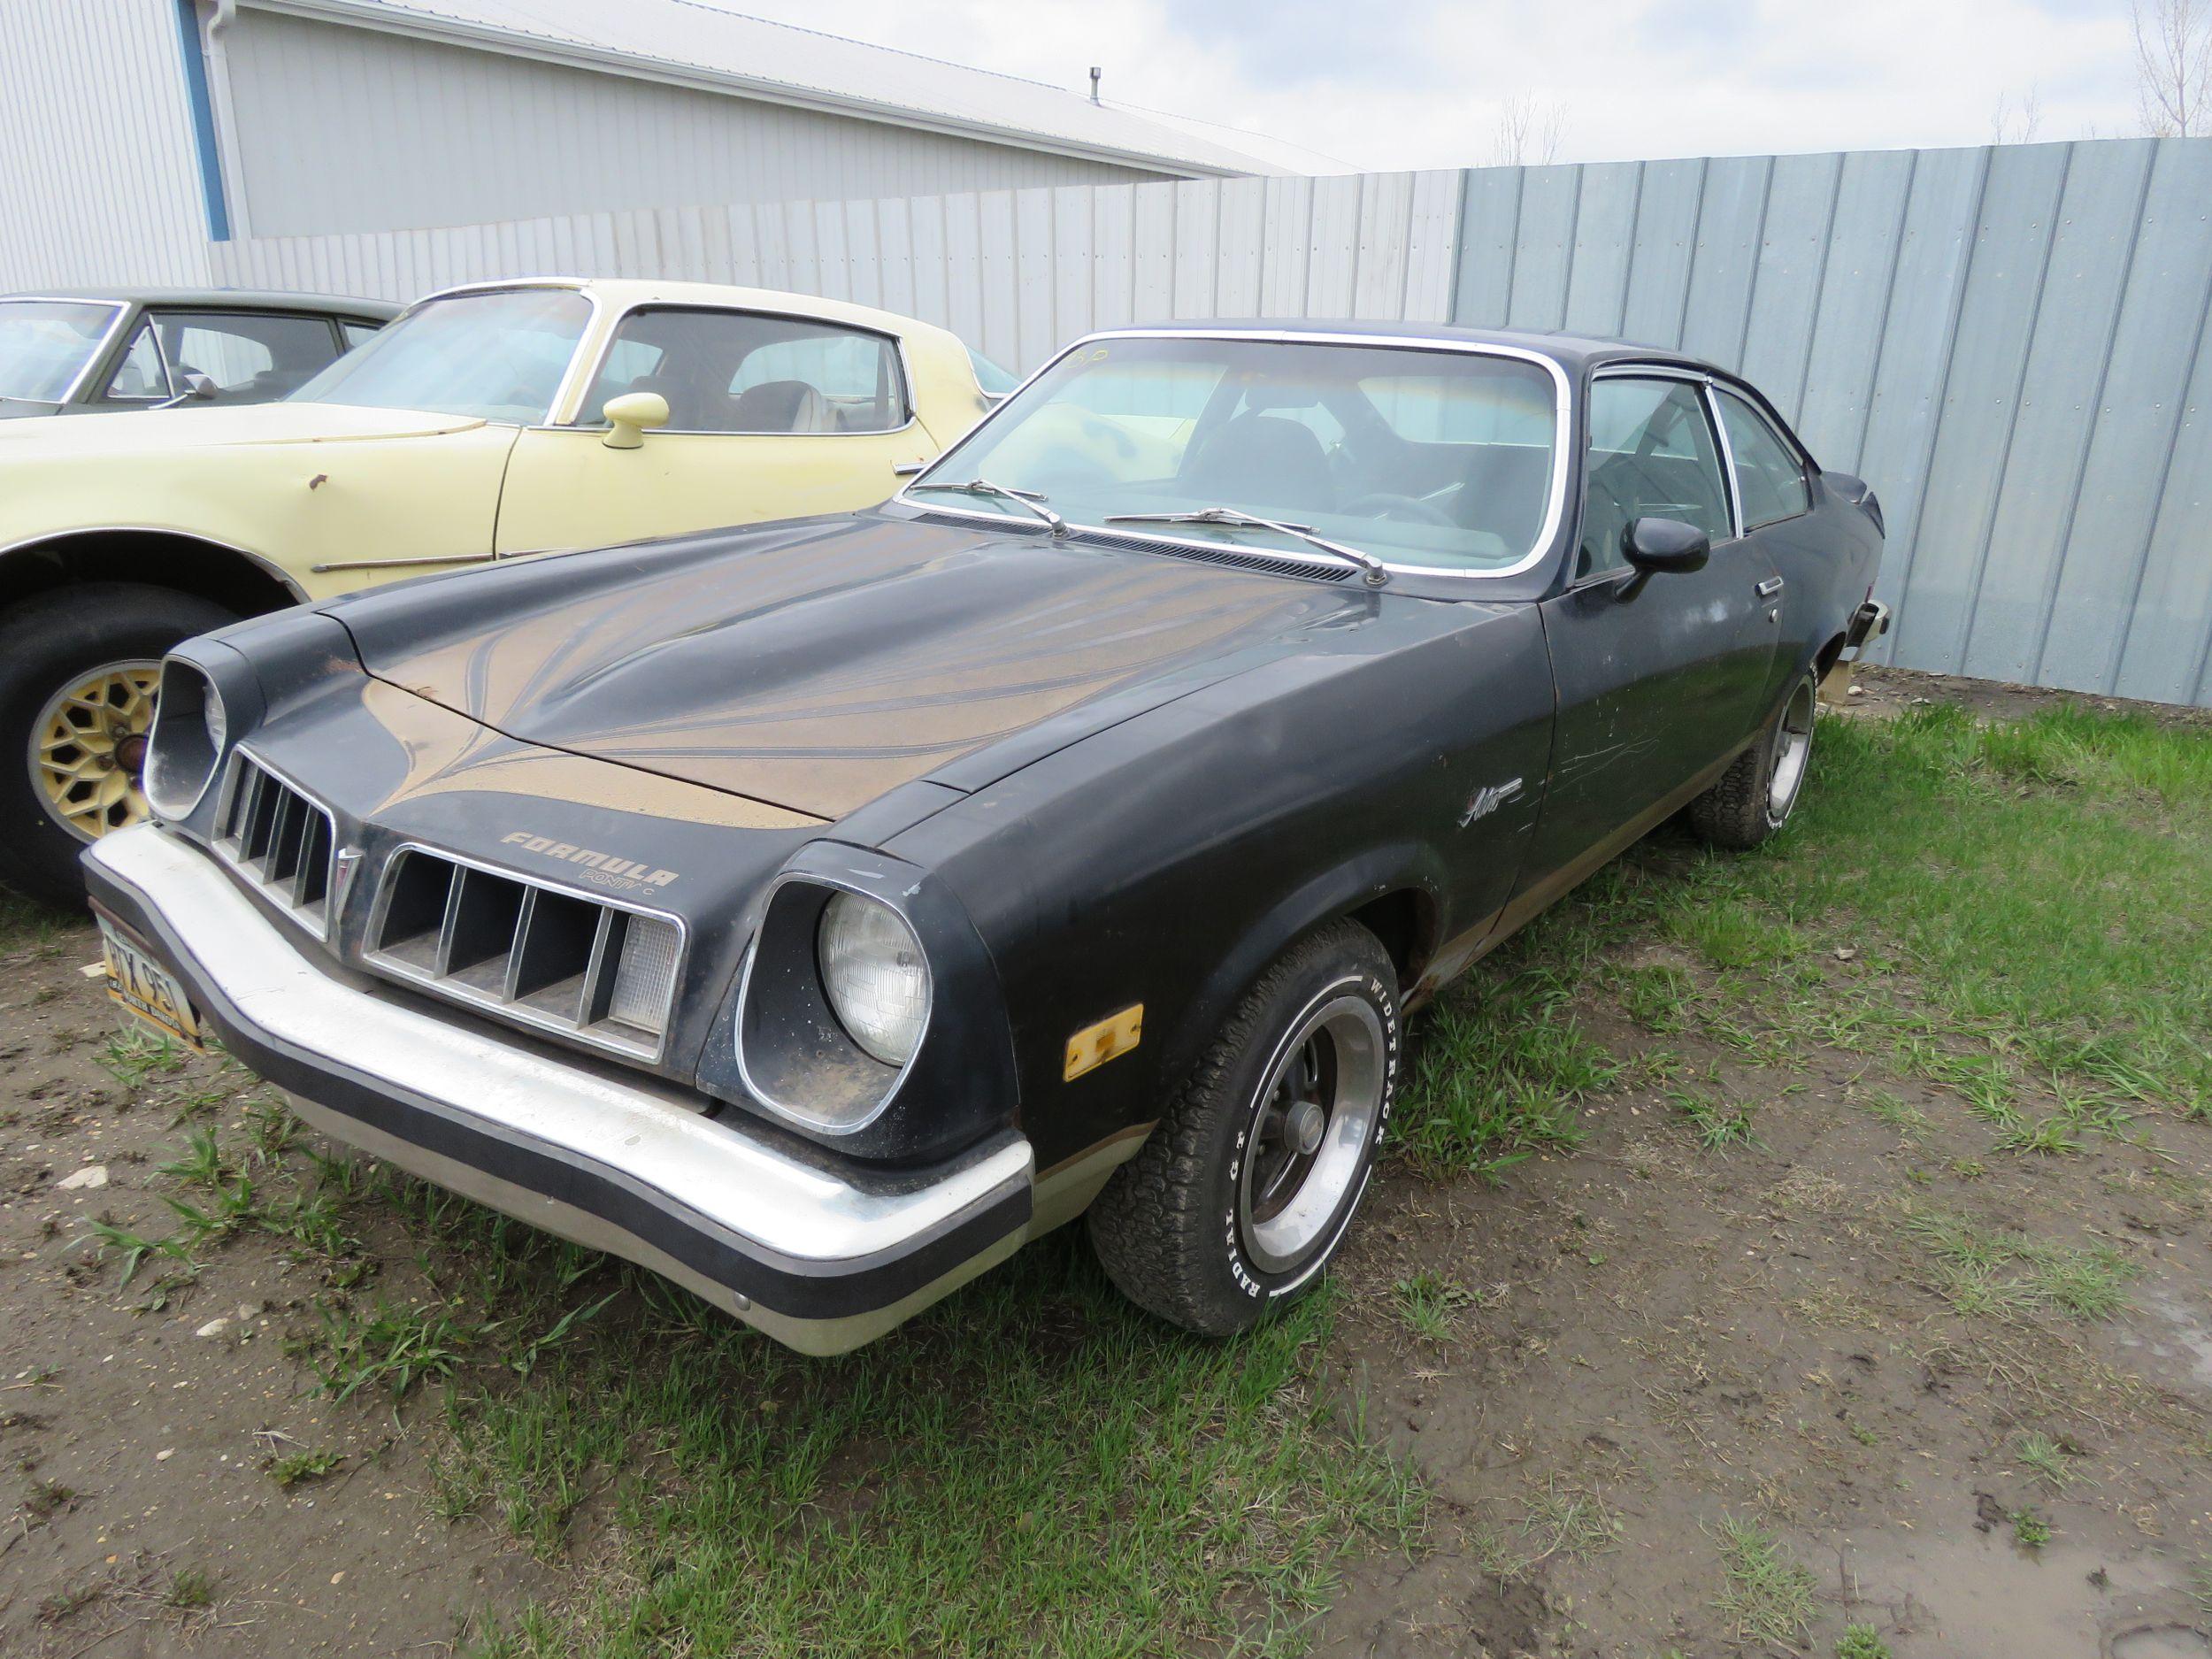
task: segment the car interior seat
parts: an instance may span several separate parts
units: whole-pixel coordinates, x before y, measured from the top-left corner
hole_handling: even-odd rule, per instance
[[[814,387],[797,380],[768,380],[745,389],[735,400],[731,431],[757,434],[818,434],[833,430],[823,397]]]
[[[1310,428],[1293,419],[1248,411],[1232,419],[1210,436],[1183,466],[1179,482],[1187,494],[1204,497],[1204,503],[1263,511],[1326,511],[1335,505],[1337,490],[1324,445]]]

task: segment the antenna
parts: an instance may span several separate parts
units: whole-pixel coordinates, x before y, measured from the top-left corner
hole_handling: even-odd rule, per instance
[[[1089,71],[1091,88],[1090,97],[1094,105],[1100,104],[1100,85],[1102,74],[1102,67],[1092,66]]]

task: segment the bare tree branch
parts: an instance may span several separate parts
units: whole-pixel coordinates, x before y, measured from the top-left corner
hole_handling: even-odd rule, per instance
[[[1991,142],[1997,144],[2035,142],[2040,128],[2041,111],[2039,88],[2032,84],[2016,108],[2011,107],[2008,95],[2000,95],[1993,113]]]
[[[1506,100],[1502,106],[1494,140],[1492,164],[1499,165],[1550,165],[1558,159],[1568,126],[1564,105],[1553,100],[1540,100],[1525,92]]]
[[[2212,133],[2212,0],[2131,0],[2131,14],[2139,70],[2139,93],[2144,131],[2152,136],[2191,136]]]

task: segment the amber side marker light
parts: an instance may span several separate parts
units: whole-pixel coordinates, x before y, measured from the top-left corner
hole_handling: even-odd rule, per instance
[[[1143,1006],[1141,1002],[1079,1032],[1068,1041],[1063,1080],[1071,1080],[1134,1048],[1140,1042]]]

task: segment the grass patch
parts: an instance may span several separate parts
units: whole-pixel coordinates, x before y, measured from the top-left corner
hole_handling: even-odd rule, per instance
[[[1723,1520],[1719,1527],[1724,1586],[1714,1605],[1739,1640],[1769,1647],[1800,1647],[1809,1629],[1814,1609],[1814,1577],[1784,1546],[1755,1524],[1730,1517]]]
[[[2107,1319],[2131,1305],[2124,1282],[2135,1273],[2135,1264],[2109,1246],[2069,1247],[2002,1230],[1985,1228],[1956,1215],[1908,1209],[1903,1229],[1927,1254],[1937,1271],[1939,1292],[1962,1314],[2008,1316],[2055,1310],[2083,1320]]]
[[[1465,1288],[1432,1271],[1425,1271],[1394,1283],[1394,1293],[1399,1316],[1407,1328],[1418,1337],[1437,1342],[1448,1338],[1454,1319],[1459,1311],[1478,1299]]]
[[[325,1478],[339,1470],[346,1461],[344,1454],[327,1449],[311,1449],[272,1458],[266,1465],[268,1472],[276,1484],[284,1488]]]
[[[1461,1171],[1494,1175],[1544,1147],[1573,1147],[1583,1139],[1577,1108],[1611,1087],[1622,1067],[1585,1032],[1571,1006],[1579,979],[1557,965],[1560,931],[1552,928],[1527,946],[1507,945],[1498,967],[1485,975],[1481,995],[1448,998],[1429,1018],[1401,1094],[1399,1144],[1417,1167],[1433,1176]]]
[[[2201,732],[2062,703],[2013,725],[1981,726],[1963,709],[1930,703],[1886,722],[1823,717],[1809,787],[1788,832],[1751,855],[1715,854],[1671,829],[1601,871],[1441,998],[1410,1065],[1399,1119],[1401,1145],[1423,1173],[1494,1172],[1540,1149],[1578,1142],[1580,1110],[1640,1077],[1588,1035],[1576,1005],[1594,992],[1613,997],[1627,1018],[1654,1034],[1694,1033],[1748,1063],[1770,1065],[1824,1047],[1864,1057],[1932,1087],[1992,1126],[1993,1146],[2022,1156],[2070,1155],[2093,1137],[2135,1136],[2130,1118],[2145,1107],[2212,1118],[2212,741]],[[1909,1140],[1927,1127],[1927,1111],[1878,1094],[1859,1103]],[[1624,964],[1657,944],[1694,964]],[[1724,1120],[1721,1145],[1749,1128]]]
[[[480,1648],[484,1655],[633,1657],[669,1653],[853,1655],[1119,1654],[1243,1644],[1293,1649],[1333,1590],[1334,1564],[1346,1548],[1408,1544],[1420,1506],[1409,1478],[1316,1406],[1315,1366],[1330,1321],[1325,1290],[1246,1337],[1217,1345],[1179,1335],[1129,1309],[1071,1241],[1043,1242],[893,1336],[842,1360],[791,1356],[680,1293],[644,1283],[623,1317],[553,1353],[523,1385],[450,1393],[454,1449],[439,1477],[442,1505],[480,1504],[542,1552],[558,1549],[580,1509],[603,1498],[620,1562],[588,1596],[528,1612]]]
[[[2055,1535],[2055,1530],[2047,1519],[2032,1509],[2024,1508],[2013,1512],[2010,1517],[2016,1543],[2023,1548],[2032,1550],[2039,1549],[2048,1544]]]
[[[161,1598],[164,1605],[177,1611],[194,1611],[211,1607],[215,1600],[215,1581],[208,1572],[196,1569],[179,1569],[173,1573]]]
[[[2076,1477],[2070,1464],[2078,1453],[2067,1443],[2039,1432],[2024,1435],[2016,1445],[2016,1455],[2024,1470],[2053,1491],[2061,1491],[2071,1484]]]
[[[1893,1659],[1892,1649],[1873,1625],[1854,1624],[1847,1626],[1834,1650],[1835,1659]]]

